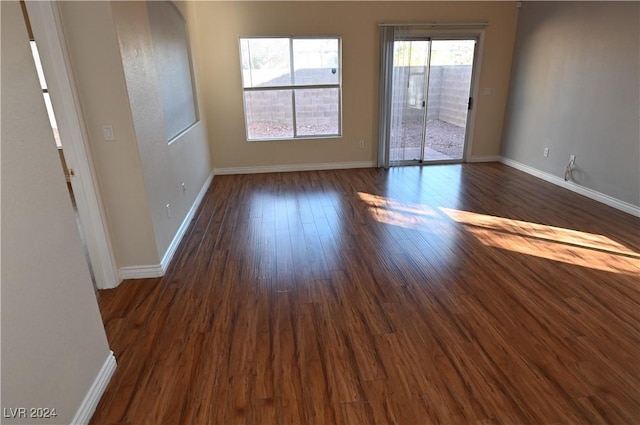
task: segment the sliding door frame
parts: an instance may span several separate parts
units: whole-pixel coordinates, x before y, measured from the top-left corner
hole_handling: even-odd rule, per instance
[[[472,158],[473,142],[477,108],[480,91],[480,79],[484,47],[485,31],[486,23],[480,23],[475,27],[465,27],[457,28],[457,24],[444,24],[440,26],[424,26],[417,24],[404,26],[410,30],[410,35],[396,35],[394,40],[419,39],[432,41],[443,40],[476,40],[469,93],[472,100],[472,107],[468,112],[464,138],[463,158],[456,160],[439,160],[426,162],[426,164],[436,164],[459,163],[467,162]],[[393,60],[391,60],[391,68],[381,66],[381,73],[379,77],[381,84],[387,77],[384,72],[393,72]],[[387,134],[379,135],[380,153],[383,143],[390,143],[388,130]],[[385,107],[381,107],[381,110],[388,110],[389,116],[383,118],[388,120],[386,127],[390,125],[391,104]],[[419,164],[425,164],[425,161],[403,161],[402,165]],[[402,23],[394,26],[403,27]],[[420,156],[424,157],[424,149]],[[391,24],[384,24],[390,27]]]

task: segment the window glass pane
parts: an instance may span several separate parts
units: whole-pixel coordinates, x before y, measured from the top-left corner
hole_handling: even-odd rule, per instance
[[[248,139],[263,139],[290,138],[294,136],[293,127],[292,97],[291,90],[271,90],[267,91],[249,91],[244,93]]]
[[[46,81],[45,79],[43,70],[37,46],[35,41],[30,41],[30,44],[32,53],[36,67],[37,73],[41,87],[43,90],[47,89]]]
[[[58,128],[53,109],[52,104],[49,93],[43,93],[46,108],[52,129],[54,137],[57,147],[62,147],[62,146],[58,130]]]
[[[288,86],[292,85],[291,77],[290,58],[290,40],[287,38],[264,38],[260,39],[240,39],[243,85],[245,87],[261,87]]]
[[[294,85],[313,85],[338,84],[340,80],[339,57],[339,43],[338,39],[293,39],[293,57],[295,77]]]
[[[284,139],[319,136],[339,136],[341,131],[340,126],[340,86],[341,82],[340,55],[340,37],[312,38],[240,38],[240,54],[248,140]]]
[[[324,89],[299,89],[295,90],[296,113],[296,130],[298,136],[327,135],[339,135],[339,88],[326,88]]]
[[[465,65],[472,66],[476,40],[434,40],[432,43],[432,55],[431,66],[448,65]]]

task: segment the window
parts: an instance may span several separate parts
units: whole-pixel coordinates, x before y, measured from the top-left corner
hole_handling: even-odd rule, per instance
[[[54,112],[50,96],[44,74],[37,46],[35,41],[31,40],[30,43],[32,54],[36,67],[38,77],[43,93],[46,108],[57,148],[61,149],[62,145]]]
[[[306,38],[277,38],[240,38],[241,63],[244,98],[246,130],[248,140],[284,139],[341,136],[341,49],[339,37]]]

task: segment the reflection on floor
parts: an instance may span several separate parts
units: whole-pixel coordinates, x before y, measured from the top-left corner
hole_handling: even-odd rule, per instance
[[[216,176],[165,278],[127,281],[115,290],[101,291],[100,308],[119,367],[93,418],[93,424],[398,424],[640,424],[640,220],[500,164],[457,165],[232,176]]]

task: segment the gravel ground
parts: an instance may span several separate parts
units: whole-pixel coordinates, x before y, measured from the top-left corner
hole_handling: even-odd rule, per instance
[[[251,139],[259,138],[263,138],[267,139],[272,138],[286,137],[288,138],[293,137],[293,127],[284,124],[268,122],[254,122],[249,127],[249,135]],[[337,133],[337,126],[334,124],[328,124],[324,125],[306,125],[298,127],[298,136],[333,134]]]
[[[426,146],[451,158],[461,158],[463,154],[463,146],[465,129],[440,120],[428,120],[427,125],[427,137]],[[249,128],[250,138],[269,138],[292,137],[293,133],[292,127],[280,123],[262,122],[253,122]],[[396,134],[392,129],[392,138],[402,137],[400,143],[396,143],[396,147],[420,147],[422,134],[422,123],[421,118],[413,121],[405,121],[401,130],[402,134]],[[338,132],[334,124],[304,126],[298,130],[300,136]]]
[[[465,129],[440,120],[429,120],[427,123],[427,137],[426,146],[447,156],[453,158],[461,158],[463,154],[463,149]],[[405,121],[403,131],[401,135],[396,135],[392,130],[392,137],[402,137],[398,147],[420,147],[422,134],[422,120],[418,119],[413,121]]]

